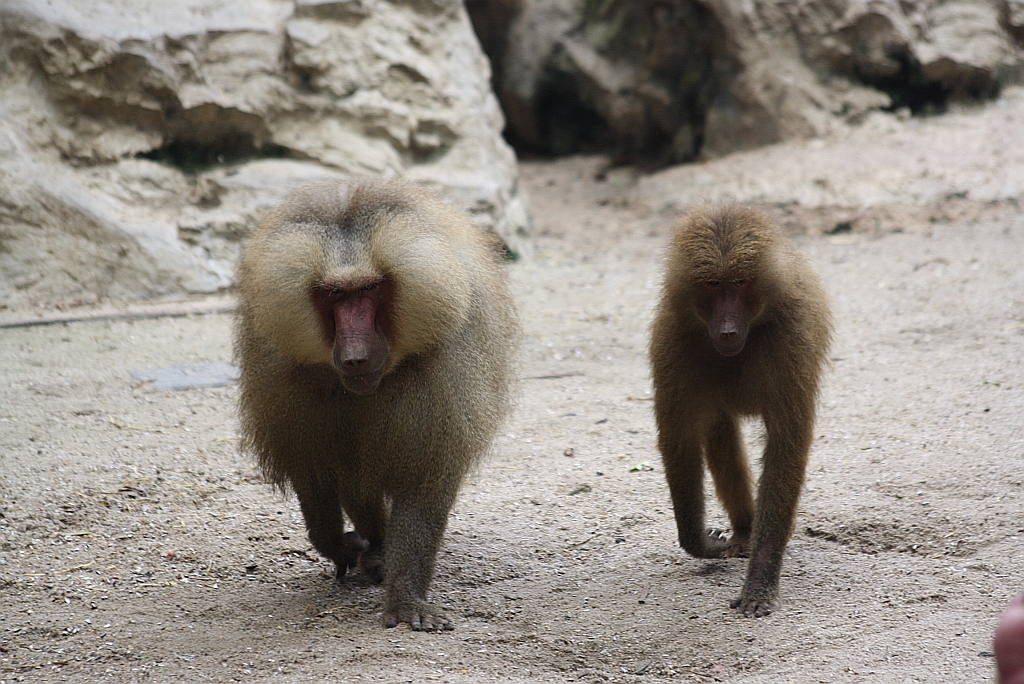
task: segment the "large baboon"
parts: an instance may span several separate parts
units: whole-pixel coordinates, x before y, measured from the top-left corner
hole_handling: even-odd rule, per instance
[[[447,518],[465,473],[488,448],[507,411],[517,326],[495,240],[476,227],[467,216],[418,189],[395,181],[323,182],[292,193],[265,218],[242,255],[237,280],[239,298],[235,344],[240,367],[240,414],[245,447],[255,454],[268,480],[297,494],[311,542],[320,553],[335,562],[339,577],[356,564],[385,585],[384,625],[407,622],[416,630],[452,629],[448,616],[425,601]],[[355,531],[343,530],[346,515]]]

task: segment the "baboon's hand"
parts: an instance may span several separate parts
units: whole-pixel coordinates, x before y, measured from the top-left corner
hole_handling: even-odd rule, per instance
[[[334,559],[336,565],[337,577],[339,580],[344,577],[348,570],[355,568],[359,561],[360,555],[369,548],[369,543],[354,531],[349,531],[342,536],[341,551],[339,557]]]
[[[704,547],[704,558],[722,558],[727,556],[730,549],[730,540],[726,530],[722,530],[713,528],[707,528]]]

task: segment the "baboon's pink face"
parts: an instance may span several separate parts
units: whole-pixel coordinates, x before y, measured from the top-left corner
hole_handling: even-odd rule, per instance
[[[717,352],[726,357],[735,356],[743,350],[747,337],[751,320],[759,314],[762,307],[752,279],[739,279],[730,281],[711,280],[698,284],[697,306],[698,312],[707,325],[711,341]]]
[[[378,388],[390,355],[389,331],[393,286],[384,280],[341,286],[327,284],[317,287],[313,297],[322,318],[322,324],[327,340],[333,347],[333,361],[345,389],[355,394],[370,395]]]

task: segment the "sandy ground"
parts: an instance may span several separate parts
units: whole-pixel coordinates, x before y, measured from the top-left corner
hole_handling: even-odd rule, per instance
[[[890,222],[827,236],[835,215],[808,213],[802,225],[784,202],[772,209],[789,218],[794,240],[819,271],[833,299],[838,329],[797,526],[783,566],[781,611],[762,619],[744,619],[727,609],[744,579],[745,560],[692,560],[680,550],[655,442],[645,342],[673,206],[645,201],[629,169],[600,174],[601,159],[523,164],[539,237],[537,256],[509,266],[525,329],[520,403],[489,460],[469,479],[452,514],[432,593],[458,621],[454,633],[426,634],[380,627],[381,590],[357,574],[339,585],[307,542],[296,502],[273,493],[237,450],[234,386],[162,392],[132,379],[129,370],[230,359],[230,316],[223,314],[132,321],[104,320],[0,330],[0,681],[144,681],[627,682],[676,680],[758,682],[991,682],[991,635],[1000,609],[1024,584],[1024,372],[1024,215],[1009,201],[989,202],[985,211],[940,213],[897,233]],[[771,175],[779,162],[770,152],[749,157]],[[964,206],[956,197],[929,197],[929,209]],[[712,503],[711,521],[724,526],[723,513]],[[751,424],[748,437],[756,446],[760,429]]]

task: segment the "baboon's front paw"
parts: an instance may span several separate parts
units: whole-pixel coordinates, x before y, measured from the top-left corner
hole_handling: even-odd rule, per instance
[[[454,630],[454,623],[446,616],[442,610],[430,604],[424,603],[414,603],[412,604],[403,604],[386,609],[384,613],[384,625],[389,628],[394,627],[403,622],[407,622],[414,631],[431,631]]]
[[[337,579],[341,580],[349,570],[355,568],[359,562],[361,554],[369,548],[369,543],[354,531],[350,531],[343,534],[341,547],[339,556],[335,559]]]
[[[778,599],[772,598],[761,598],[741,596],[741,597],[731,602],[730,607],[747,617],[761,617],[769,615],[780,607]]]
[[[707,528],[705,540],[705,558],[719,558],[726,557],[730,548],[730,540],[726,530],[722,530],[714,528]]]

